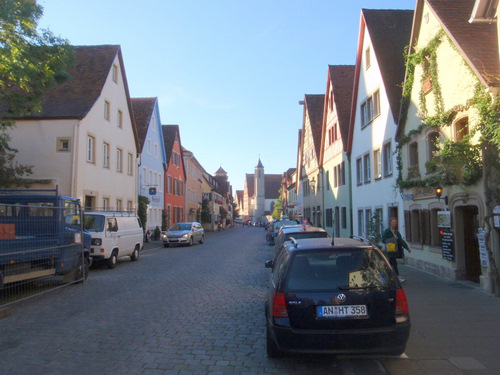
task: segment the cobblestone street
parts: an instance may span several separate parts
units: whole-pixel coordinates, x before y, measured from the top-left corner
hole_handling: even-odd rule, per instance
[[[358,358],[323,356],[299,356],[273,360],[266,358],[263,301],[268,275],[263,263],[272,256],[273,248],[265,244],[264,232],[261,228],[236,227],[223,232],[207,233],[205,244],[191,247],[164,248],[160,242],[147,243],[138,262],[123,259],[114,270],[109,270],[104,266],[92,268],[87,283],[63,288],[11,306],[10,315],[0,320],[1,334],[0,338],[1,374],[289,374],[493,374],[500,370],[496,362],[486,363],[489,357],[479,360],[473,357],[473,349],[466,353],[458,353],[445,332],[440,334],[442,341],[436,343],[431,333],[419,326],[426,320],[425,296],[412,296],[412,284],[417,287],[423,282],[415,280],[421,272],[402,266],[402,272],[408,279],[410,310],[414,324],[406,355],[401,358]],[[481,299],[489,307],[482,310],[490,320],[500,311],[499,300],[470,288],[454,288],[459,293],[473,293],[473,297]],[[465,344],[477,347],[474,337],[468,335]],[[440,325],[435,314],[430,323]],[[450,285],[435,277],[444,288]],[[419,306],[412,306],[412,301],[419,301]],[[490,332],[497,332],[498,325]],[[489,334],[486,328],[483,338]]]

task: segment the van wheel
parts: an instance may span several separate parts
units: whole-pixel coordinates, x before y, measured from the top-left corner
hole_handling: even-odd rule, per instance
[[[114,250],[111,255],[110,257],[107,261],[107,265],[108,269],[112,269],[116,267],[117,261],[117,252],[118,251]]]
[[[193,239],[191,236],[189,240],[188,246],[193,246]]]
[[[136,247],[130,257],[131,261],[137,261],[139,258],[139,249],[137,244]]]
[[[199,243],[202,244],[204,243],[204,235],[202,235],[200,240]]]

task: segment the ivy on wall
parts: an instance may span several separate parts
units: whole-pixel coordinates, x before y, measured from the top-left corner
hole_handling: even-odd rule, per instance
[[[440,185],[445,186],[457,185],[468,186],[477,183],[482,176],[483,164],[482,152],[483,142],[472,144],[471,139],[477,131],[481,131],[481,139],[495,139],[500,150],[500,127],[499,122],[500,108],[498,104],[491,106],[491,96],[487,95],[478,80],[476,85],[475,94],[465,104],[457,105],[445,111],[441,88],[438,77],[437,52],[439,46],[446,40],[456,50],[452,43],[441,29],[432,40],[422,49],[412,54],[406,53],[407,69],[407,76],[403,87],[402,110],[401,124],[406,124],[412,89],[415,83],[415,71],[417,66],[421,66],[422,72],[420,81],[419,104],[419,110],[422,116],[421,125],[405,134],[398,135],[396,156],[397,166],[399,172],[396,184],[400,189]],[[426,164],[428,173],[427,177],[422,179],[418,173],[409,174],[409,179],[403,179],[402,168],[402,147],[409,142],[417,135],[438,130],[446,126],[450,126],[458,113],[467,110],[473,106],[478,112],[480,117],[480,125],[471,127],[470,132],[459,141],[446,140],[442,145],[437,139],[436,151],[433,159]],[[430,86],[434,95],[434,115],[430,117],[427,105],[427,90]]]

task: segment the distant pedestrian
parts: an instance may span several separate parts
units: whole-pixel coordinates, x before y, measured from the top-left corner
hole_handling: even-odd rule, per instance
[[[401,233],[398,230],[398,223],[397,219],[393,217],[389,221],[389,228],[386,229],[382,235],[381,240],[385,245],[385,250],[387,254],[389,262],[401,282],[405,282],[406,280],[399,276],[399,272],[398,268],[397,259],[399,257],[403,257],[404,249],[411,253],[411,250],[408,245],[402,237]]]

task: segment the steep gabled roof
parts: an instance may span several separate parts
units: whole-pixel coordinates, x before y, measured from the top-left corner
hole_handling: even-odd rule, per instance
[[[42,112],[33,115],[23,116],[23,118],[37,118],[41,119],[58,118],[74,118],[81,119],[85,117],[100,96],[116,55],[120,53],[120,46],[116,45],[99,45],[97,46],[74,46],[75,56],[74,63],[67,70],[70,77],[68,80],[47,90],[44,95],[42,101]]]
[[[248,197],[253,197],[255,193],[254,184],[254,179],[255,175],[253,174],[247,174],[245,175],[247,188],[248,193]]]
[[[157,98],[132,98],[131,101],[134,116],[138,133],[139,141],[140,146],[142,151],[149,126],[153,113]]]
[[[405,74],[405,55],[404,50],[410,43],[410,39],[412,27],[413,14],[413,10],[372,10],[362,9],[362,13],[373,47],[374,56],[377,60],[387,94],[394,120],[397,122],[399,117],[400,105],[402,93],[402,86]]]
[[[334,102],[335,106],[342,139],[345,148],[348,140],[350,114],[352,97],[354,81],[355,65],[329,65],[329,78],[332,84]]]
[[[495,22],[488,22],[468,23],[476,0],[426,0],[432,10],[441,23],[443,28],[467,62],[474,71],[484,86],[500,86],[500,67],[499,58],[497,26]],[[412,42],[418,35],[422,18],[423,0],[417,0],[414,30],[412,36]]]
[[[309,94],[305,94],[305,107],[307,114],[309,118],[315,151],[316,157],[319,157],[320,153],[321,141],[322,123],[323,119],[324,103],[325,94],[317,94],[313,95]]]
[[[137,152],[141,152],[138,135],[130,99],[129,91],[121,49],[119,45],[99,45],[95,46],[73,46],[75,53],[75,59],[72,65],[68,67],[67,71],[70,76],[68,80],[47,90],[42,99],[42,112],[17,118],[22,119],[83,119],[93,107],[101,94],[108,76],[111,70],[114,59],[118,56],[126,97],[129,112],[133,130]]]
[[[265,199],[277,199],[279,196],[279,191],[281,187],[282,174],[265,174]]]
[[[179,143],[180,147],[180,157],[183,168],[184,177],[186,176],[185,172],[183,154],[183,150],[181,141],[180,136],[180,130],[179,125],[162,125],[163,138],[164,140],[166,154],[167,168],[168,168],[171,159],[173,147],[176,140],[177,139]]]

